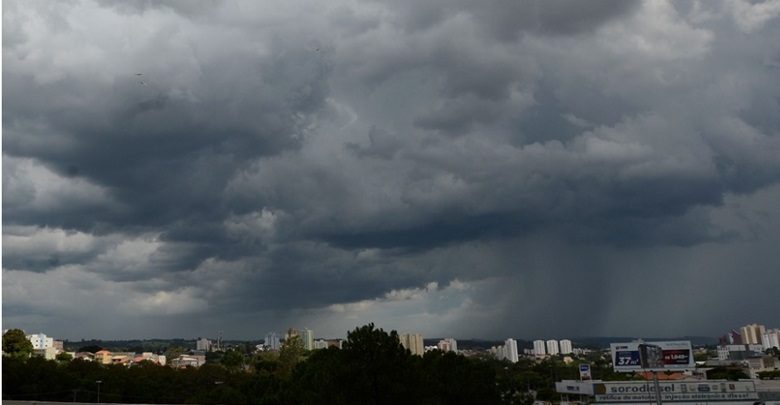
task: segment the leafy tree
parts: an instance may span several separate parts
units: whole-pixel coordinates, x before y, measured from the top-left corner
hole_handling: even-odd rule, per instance
[[[62,352],[58,354],[57,354],[55,358],[57,361],[64,362],[69,362],[73,360],[73,356],[66,352]]]
[[[293,336],[285,340],[279,352],[279,370],[282,377],[286,377],[291,375],[294,368],[303,356],[304,350],[303,345],[298,336]]]
[[[424,354],[421,362],[419,374],[422,379],[422,385],[417,391],[427,403],[462,404],[495,404],[501,401],[495,384],[496,376],[494,371],[488,363],[482,361],[470,359],[451,352],[446,353],[437,350]],[[510,403],[521,403],[516,401]]]
[[[207,364],[220,364],[223,356],[225,356],[223,352],[210,351],[205,353],[205,359]]]
[[[275,352],[259,352],[253,359],[253,366],[256,372],[262,375],[270,375],[276,373],[279,368],[280,364],[279,359],[279,353]]]
[[[244,363],[244,355],[240,351],[236,350],[228,350],[224,355],[221,360],[221,364],[225,366],[228,370],[235,371],[240,370]]]
[[[296,368],[292,384],[295,402],[306,404],[328,403],[333,404],[370,404],[419,403],[422,396],[420,380],[417,376],[420,364],[412,360],[412,355],[400,343],[396,332],[387,333],[370,324],[350,331],[342,350],[331,348],[317,351]]]
[[[24,332],[19,329],[10,329],[3,335],[2,342],[2,349],[5,354],[12,357],[29,358],[33,351],[32,343],[28,340]]]
[[[707,379],[724,379],[734,381],[741,379],[745,379],[750,378],[741,368],[737,367],[715,367],[707,372]]]
[[[164,352],[165,358],[166,356],[166,361],[172,361],[180,356],[185,353],[185,349],[183,347],[179,346],[171,346]]]
[[[759,372],[757,373],[759,378],[763,380],[764,379],[780,379],[780,370],[773,370],[771,371],[767,371]]]

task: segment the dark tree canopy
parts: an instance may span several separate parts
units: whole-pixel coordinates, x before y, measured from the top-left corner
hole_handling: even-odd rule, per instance
[[[553,380],[577,378],[577,363],[567,364],[556,358],[539,361],[523,359],[514,364],[489,358],[472,358],[434,350],[417,357],[402,346],[395,331],[387,332],[369,324],[350,331],[342,349],[330,348],[306,352],[297,338],[287,339],[280,352],[264,352],[249,356],[236,349],[221,353],[199,368],[178,369],[143,361],[130,367],[100,364],[62,356],[56,361],[48,361],[40,357],[8,356],[2,361],[3,398],[41,401],[78,402],[96,402],[96,381],[101,381],[101,402],[124,403],[179,403],[248,405],[253,404],[290,404],[378,405],[404,403],[427,405],[460,404],[498,404],[529,405],[534,399],[529,392],[535,391],[537,400],[554,400],[557,396],[553,388]],[[591,364],[594,379],[631,378],[624,375],[616,375],[606,362],[594,359],[581,359]],[[4,335],[4,350],[19,338],[20,331]],[[740,378],[739,370],[722,369],[720,378]],[[182,352],[183,348],[172,346],[167,353]]]
[[[33,352],[33,347],[31,342],[27,338],[23,330],[17,329],[10,329],[3,335],[2,350],[6,355],[14,357],[29,357]]]

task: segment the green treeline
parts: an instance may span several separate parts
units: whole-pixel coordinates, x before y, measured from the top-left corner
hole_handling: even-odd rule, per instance
[[[469,358],[451,353],[429,352],[422,357],[414,356],[401,346],[395,331],[388,333],[369,324],[349,333],[342,349],[329,348],[306,353],[294,339],[277,353],[263,353],[248,357],[235,352],[226,352],[218,362],[209,363],[199,368],[176,369],[143,362],[132,367],[102,365],[80,360],[47,361],[39,357],[11,356],[3,359],[3,399],[78,402],[97,402],[99,387],[100,402],[128,403],[263,404],[395,404],[402,402],[420,404],[528,404],[533,400],[532,391],[541,400],[556,399],[553,382],[559,379],[577,379],[577,363],[567,365],[555,358],[539,362],[523,359],[515,364],[484,358]],[[592,360],[594,377],[606,379],[616,376],[596,359]]]

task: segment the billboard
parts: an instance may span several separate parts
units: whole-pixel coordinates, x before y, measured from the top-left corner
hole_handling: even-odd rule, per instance
[[[642,342],[614,343],[610,345],[612,357],[612,364],[615,371],[620,372],[655,371],[670,371],[691,369],[695,368],[692,347],[690,341],[667,341],[663,342]]]
[[[698,381],[694,382],[659,382],[662,402],[671,402],[690,401],[695,402],[724,401],[756,401],[759,397],[753,381]],[[596,402],[605,403],[652,402],[655,398],[655,386],[649,382],[635,381],[633,382],[607,382],[594,384],[594,393]]]
[[[591,378],[591,369],[590,364],[589,364],[584,363],[579,365],[580,380],[590,380]]]
[[[587,381],[581,381],[565,380],[563,381],[555,382],[556,392],[564,394],[572,394],[587,395],[591,396],[594,395],[594,386],[593,382]]]

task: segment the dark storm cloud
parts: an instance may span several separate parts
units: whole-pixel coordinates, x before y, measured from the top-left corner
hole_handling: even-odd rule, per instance
[[[778,238],[777,208],[772,206],[780,173],[780,124],[777,118],[778,27],[771,10],[736,1],[692,6],[660,2],[493,1],[476,4],[456,1],[338,3],[135,2],[85,1],[72,3],[14,2],[4,5],[3,132],[4,307],[12,322],[68,335],[61,319],[76,319],[79,307],[97,305],[124,322],[111,328],[77,319],[91,335],[137,329],[144,335],[203,335],[199,328],[223,329],[237,336],[254,336],[306,320],[330,334],[361,321],[389,322],[388,327],[473,337],[508,335],[535,328],[546,333],[594,334],[649,333],[620,308],[632,307],[633,294],[619,289],[651,277],[683,280],[692,290],[649,288],[662,300],[703,311],[695,330],[685,330],[684,314],[672,318],[669,334],[706,333],[737,325],[720,325],[703,298],[731,291],[733,282],[695,283],[737,270],[753,277],[777,278],[763,271],[779,263],[766,246]],[[589,316],[564,311],[584,299],[594,308]],[[722,259],[724,254],[750,259],[753,269]],[[674,311],[671,303],[658,312],[646,307],[648,320]],[[764,322],[776,322],[769,311],[754,312]],[[554,322],[543,316],[552,309],[562,314]],[[728,322],[743,322],[731,311]]]
[[[398,11],[400,22],[409,29],[418,30],[426,30],[457,13],[467,12],[477,20],[481,28],[488,32],[497,39],[505,41],[514,41],[521,32],[534,32],[557,35],[571,35],[594,30],[607,21],[624,15],[637,9],[640,1],[602,1],[595,4],[590,4],[569,0],[535,0],[527,1],[493,0],[477,4],[466,1],[456,1],[442,0],[418,4],[412,1],[404,1],[386,2],[390,7]]]
[[[117,0],[98,0],[98,4],[116,9],[120,13],[142,14],[145,12],[156,9],[168,9],[180,14],[187,16],[194,16],[207,15],[208,11],[212,10],[222,2],[222,0],[143,0],[128,2]]]
[[[189,220],[205,221],[223,214],[213,210],[220,205],[220,188],[245,164],[255,158],[298,147],[305,134],[306,117],[318,109],[326,93],[326,83],[322,80],[327,69],[323,59],[303,46],[277,41],[269,45],[268,55],[254,55],[245,51],[225,52],[231,63],[226,65],[222,59],[210,61],[177,61],[174,66],[182,64],[194,76],[183,80],[175,77],[179,72],[159,66],[146,70],[141,67],[110,73],[112,83],[105,85],[75,70],[51,83],[36,83],[35,72],[6,72],[5,96],[15,101],[6,107],[4,149],[8,155],[35,158],[60,175],[76,175],[108,189],[114,197],[133,209],[106,221],[107,226],[168,225]],[[46,224],[81,228],[93,226],[96,222],[89,216],[67,219],[60,213],[61,221]],[[8,212],[5,220],[20,221],[18,213]],[[161,39],[160,47],[175,46]],[[5,51],[13,55],[15,47]],[[164,55],[164,49],[154,51]]]

